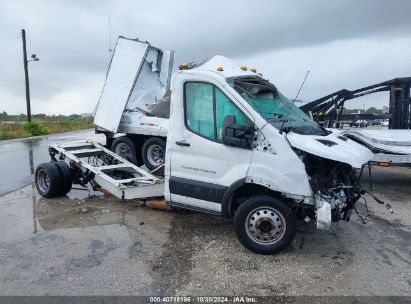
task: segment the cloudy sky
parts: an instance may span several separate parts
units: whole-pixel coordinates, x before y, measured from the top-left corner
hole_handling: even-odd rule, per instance
[[[310,101],[343,88],[354,89],[396,77],[411,76],[411,0],[368,0],[254,1],[189,0],[185,1],[92,0],[16,1],[0,0],[0,110],[13,114],[25,113],[24,76],[22,60],[21,29],[26,28],[29,54],[36,53],[41,61],[29,63],[33,113],[62,114],[92,112],[101,91],[109,61],[109,30],[108,21],[110,16],[113,47],[118,35],[150,41],[156,47],[176,50],[176,63],[196,60],[219,54],[233,58],[236,62],[256,68],[272,81],[287,97],[294,97],[307,70],[312,71],[299,98]],[[348,103],[349,107],[377,106],[388,105],[387,93],[380,93]]]

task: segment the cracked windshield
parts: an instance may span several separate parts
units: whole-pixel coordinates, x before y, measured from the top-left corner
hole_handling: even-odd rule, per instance
[[[292,132],[305,135],[327,135],[327,131],[321,127],[295,105],[287,98],[283,95],[269,82],[259,78],[253,77],[248,77],[246,78],[239,78],[228,80],[229,84],[268,122],[278,129],[287,132],[285,133]]]

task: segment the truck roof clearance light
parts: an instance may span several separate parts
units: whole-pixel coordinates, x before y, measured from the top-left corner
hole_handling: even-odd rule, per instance
[[[260,77],[263,77],[263,74],[260,72],[256,74]]]
[[[256,68],[252,68],[249,70],[255,73],[257,72]]]
[[[246,71],[247,71],[248,67],[247,69],[247,66],[244,65],[240,67],[241,70]]]
[[[219,66],[215,69],[218,71],[224,71],[224,68],[221,66]]]
[[[179,66],[179,70],[184,70],[188,69],[188,65],[186,64],[180,64]]]

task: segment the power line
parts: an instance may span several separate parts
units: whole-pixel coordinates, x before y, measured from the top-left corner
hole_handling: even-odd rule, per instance
[[[111,31],[111,16],[109,16],[109,49],[110,59],[111,57],[112,48]]]

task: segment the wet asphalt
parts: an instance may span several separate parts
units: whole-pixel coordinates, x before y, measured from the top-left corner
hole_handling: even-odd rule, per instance
[[[25,155],[15,174],[9,173],[14,182],[11,186],[2,178],[1,191],[10,193],[0,196],[0,295],[255,295],[411,295],[411,170],[406,168],[374,168],[373,181],[375,193],[393,205],[394,215],[369,199],[369,217],[365,226],[354,213],[350,222],[338,222],[327,232],[318,231],[309,223],[306,228],[301,224],[296,238],[292,245],[281,253],[270,256],[258,255],[245,250],[237,240],[230,220],[193,212],[152,210],[129,201],[125,202],[104,194],[77,190],[71,191],[67,197],[56,199],[45,199],[38,195],[32,183],[30,153],[33,154],[33,165],[47,159],[47,141],[54,140],[50,138],[31,148],[19,141],[12,145],[13,149],[2,143],[0,159],[10,173],[12,155]],[[5,150],[8,161],[4,162],[3,154]],[[358,211],[366,212],[361,204]],[[367,187],[366,179],[362,182]]]
[[[48,145],[52,143],[74,141],[84,139],[90,139],[104,143],[105,139],[103,135],[99,134],[95,134],[94,130],[85,130],[87,131],[72,132],[61,134],[57,134],[48,136],[34,137],[23,139],[0,141],[0,165],[2,177],[0,179],[0,196],[4,195],[13,191],[21,188],[30,184],[32,179],[32,175],[36,166],[41,162],[45,162],[50,160],[48,153]]]

